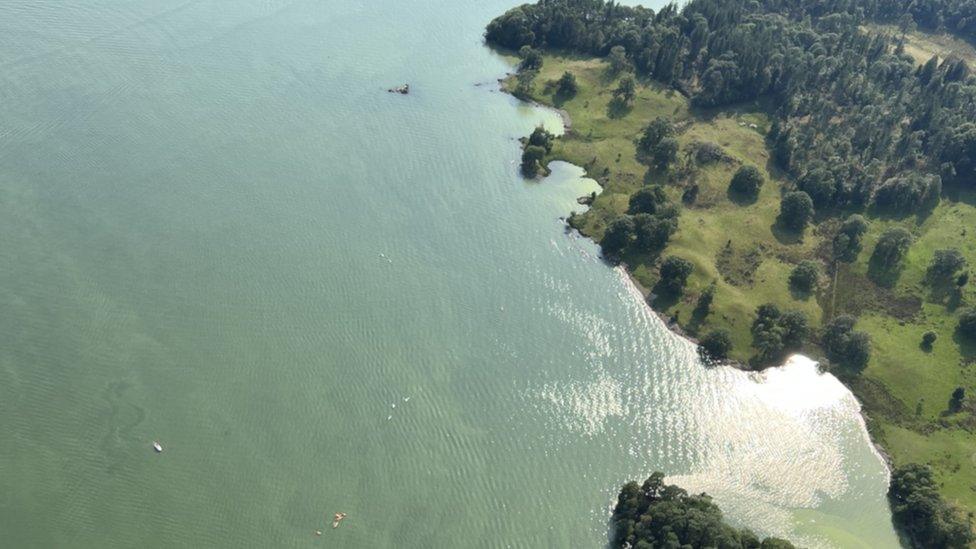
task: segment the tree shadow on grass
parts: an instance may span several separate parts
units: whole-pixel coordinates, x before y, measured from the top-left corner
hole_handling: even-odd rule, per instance
[[[633,110],[633,106],[624,100],[615,97],[607,104],[607,116],[611,119],[618,119],[622,118],[628,114]]]
[[[775,221],[770,227],[770,231],[780,244],[789,245],[798,244],[803,242],[804,231],[796,231],[784,224],[780,216],[778,216]]]
[[[726,191],[726,195],[729,201],[739,206],[747,206],[755,204],[758,200],[758,193],[753,195],[738,192],[734,190],[729,186]]]
[[[871,204],[867,209],[867,213],[871,216],[882,220],[901,221],[914,217],[916,224],[920,225],[926,221],[932,214],[940,202],[935,200],[930,200],[914,210],[902,210],[889,207],[883,207],[876,204]]]
[[[651,301],[651,305],[656,309],[660,311],[664,311],[672,307],[679,302],[681,296],[681,292],[675,292],[664,286],[660,281],[652,288]]]
[[[793,180],[787,168],[786,170],[774,154],[771,154],[764,165],[771,178],[775,180],[788,181]],[[785,189],[781,189],[781,194],[785,193]]]
[[[941,282],[939,283],[930,283],[927,301],[933,303],[944,304],[948,312],[955,312],[963,303],[963,295],[961,289],[951,282]]]
[[[645,159],[638,159],[648,167],[643,177],[643,185],[665,184],[669,181],[668,172],[667,170],[663,170],[648,164],[649,160]]]
[[[939,416],[943,418],[953,415],[961,411],[961,405],[950,397],[946,402],[946,409],[940,412]]]
[[[889,288],[894,287],[900,277],[903,268],[901,263],[892,266],[884,265],[872,255],[868,263],[868,268],[867,275],[869,279],[880,287]]]
[[[605,86],[608,86],[614,82],[620,77],[626,73],[626,71],[622,69],[615,70],[608,64],[599,74],[599,82]]]
[[[976,360],[976,338],[971,338],[961,333],[957,326],[953,336],[953,340],[956,344],[964,360],[968,361],[972,361]]]
[[[807,301],[814,295],[814,291],[812,289],[808,290],[809,289],[798,288],[793,284],[788,284],[791,296],[794,300],[803,301]]]
[[[944,182],[943,189],[943,196],[954,202],[961,202],[968,205],[976,207],[976,189],[973,188],[960,182]]]
[[[564,104],[575,97],[577,95],[574,93],[566,93],[558,90],[552,95],[552,99],[553,105],[557,108],[562,108]]]
[[[708,307],[703,307],[700,302],[692,311],[691,317],[686,327],[686,331],[693,336],[697,336],[704,321],[710,312]]]

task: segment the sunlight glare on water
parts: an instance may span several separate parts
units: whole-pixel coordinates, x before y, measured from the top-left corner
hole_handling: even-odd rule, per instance
[[[799,359],[761,375],[702,366],[692,345],[670,333],[620,271],[603,263],[595,244],[566,229],[563,219],[597,185],[574,166],[558,163],[546,181],[524,181],[518,174],[519,141],[538,123],[559,124],[556,116],[501,94],[496,80],[512,66],[482,43],[483,26],[514,1],[192,0],[6,0],[0,4],[0,539],[1,547],[127,548],[132,547],[602,547],[607,538],[608,508],[621,484],[661,470],[690,490],[712,493],[731,521],[815,547],[895,546],[885,494],[887,471],[866,438],[857,404],[836,380]],[[405,82],[412,88],[407,97],[385,91]],[[330,517],[340,510],[349,516],[333,531]]]

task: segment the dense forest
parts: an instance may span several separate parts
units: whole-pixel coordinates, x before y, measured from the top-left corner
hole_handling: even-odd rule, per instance
[[[873,206],[896,215],[907,215],[937,204],[944,183],[976,187],[976,78],[962,59],[933,59],[920,68],[902,51],[899,37],[864,33],[859,27],[869,16],[889,9],[885,2],[842,1],[835,3],[788,0],[737,1],[731,0],[693,0],[680,10],[671,4],[658,12],[596,0],[545,0],[513,9],[490,23],[485,36],[491,44],[511,49],[552,48],[625,59],[639,75],[667,83],[688,95],[696,107],[711,108],[759,98],[770,100],[775,116],[770,138],[777,162],[797,179],[800,191],[809,195],[818,211]],[[941,24],[946,27],[966,29],[976,24],[970,8],[957,7]],[[914,1],[911,10],[924,10]]]
[[[664,484],[664,474],[655,471],[642,485],[632,481],[622,486],[611,520],[611,547],[642,549],[649,548],[713,547],[723,549],[791,549],[795,546],[785,540],[774,538],[761,539],[749,530],[735,528],[724,522],[721,510],[706,494],[690,495],[681,487]]]
[[[896,24],[906,30],[916,26],[929,31],[952,33],[971,42],[976,40],[976,0],[915,0],[908,2],[901,0],[858,0],[836,1],[810,0],[785,0],[781,2],[766,2],[771,8],[801,15],[809,14],[814,17],[840,12],[854,15],[876,21]]]

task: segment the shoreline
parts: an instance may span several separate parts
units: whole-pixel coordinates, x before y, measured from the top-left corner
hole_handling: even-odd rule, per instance
[[[513,94],[507,89],[505,84],[507,80],[516,74],[509,72],[503,77],[497,79],[498,87],[499,91],[524,103],[533,107],[556,113],[561,119],[563,126],[563,135],[569,135],[572,131],[572,120],[570,114],[564,109],[558,108],[550,105],[546,105],[530,98],[525,98],[519,97]]]
[[[642,51],[607,52],[592,45],[608,45],[602,26],[589,24],[603,16],[597,7],[581,7],[570,16],[578,29],[561,28],[566,18],[543,2],[497,16],[487,27],[485,39],[519,53],[517,75],[503,80],[506,92],[534,106],[560,107],[570,112],[576,127],[558,140],[537,129],[525,143],[522,165],[531,176],[553,159],[568,162],[602,185],[597,195],[576,200],[589,208],[568,217],[569,224],[601,245],[608,264],[621,265],[630,285],[671,332],[692,343],[699,339],[728,365],[778,378],[790,349],[819,359],[820,371],[830,372],[831,397],[853,393],[858,410],[847,400],[845,413],[859,412],[874,452],[856,445],[858,457],[881,460],[889,471],[889,506],[900,507],[892,521],[903,542],[914,532],[913,545],[919,545],[918,531],[966,547],[976,540],[972,509],[976,507],[976,439],[971,438],[976,411],[971,397],[973,349],[967,330],[970,313],[958,305],[976,303],[976,287],[966,284],[976,258],[963,226],[976,224],[976,205],[956,188],[955,172],[937,199],[895,213],[878,189],[887,180],[868,177],[850,183],[864,201],[829,192],[845,169],[857,171],[864,159],[895,177],[936,177],[938,161],[953,166],[962,159],[939,149],[924,153],[929,164],[908,165],[881,135],[851,146],[847,135],[830,135],[830,119],[783,107],[813,96],[838,118],[878,106],[896,112],[899,99],[884,93],[893,91],[944,98],[950,89],[911,79],[893,82],[878,77],[865,85],[877,91],[851,102],[830,101],[822,82],[792,72],[787,86],[758,89],[742,84],[761,70],[755,67],[728,68],[745,79],[707,79],[706,68],[692,52],[665,66],[683,73],[665,72]],[[808,31],[824,42],[836,31],[796,18],[785,24],[791,31],[768,44],[761,32],[750,36],[754,43],[721,44],[724,53],[739,54],[760,43],[779,54],[806,42],[795,38]],[[943,262],[940,253],[954,253],[955,271],[964,270],[954,287],[947,273],[942,279],[951,291],[943,294],[929,272]],[[885,46],[903,72],[917,71],[918,65],[898,49],[917,46],[924,33]],[[878,60],[870,53],[846,45],[830,55],[849,68]],[[813,406],[818,395],[802,393],[810,375],[797,385],[781,385],[785,396]],[[706,34],[723,39],[742,21],[721,18]],[[806,175],[822,166],[824,154],[843,151],[824,177]],[[840,25],[853,36],[876,38],[859,20]],[[899,236],[899,256],[881,262],[891,236]],[[669,30],[689,41],[696,31],[676,20]],[[534,119],[556,124],[552,114],[528,109]],[[882,115],[874,123],[897,129],[898,119]],[[941,136],[954,129],[934,123],[925,128]],[[783,16],[782,6],[765,6],[763,15]],[[657,28],[637,32],[646,42],[657,37]],[[924,103],[906,106],[913,115],[924,116]],[[627,25],[630,13],[613,13],[616,23]],[[946,116],[966,118],[962,104]],[[779,66],[767,57],[762,71]],[[718,7],[710,6],[702,12],[707,19]],[[748,197],[738,192],[747,181]],[[924,490],[924,499],[908,498]]]
[[[635,291],[640,294],[643,305],[673,334],[698,347],[699,340],[690,335],[676,322],[671,318],[654,308],[647,298],[652,294],[634,275],[627,264],[623,262],[614,264],[604,257],[601,250],[600,259],[622,274]],[[845,388],[858,404],[857,418],[862,430],[863,435],[885,470],[887,482],[890,483],[891,475],[894,468],[894,462],[889,452],[879,443],[875,441],[868,427],[869,418],[864,404],[843,380],[828,370],[821,368],[822,360],[814,359],[800,353],[794,353],[788,356],[799,355],[817,364],[818,369],[824,374],[832,375]],[[505,82],[515,74],[507,72],[504,77],[498,79],[499,90],[523,103],[533,107],[554,112],[561,118],[564,130],[562,135],[569,135],[572,130],[571,116],[566,110],[541,103],[535,100],[516,96],[506,89]],[[761,373],[772,368],[781,368],[789,361],[787,356],[787,361],[780,364],[772,364],[756,369],[738,360],[728,359],[707,364],[703,362],[702,367],[716,366],[726,366],[745,372]],[[595,177],[584,167],[562,159],[560,161],[568,163],[582,170],[584,176],[597,182],[602,191],[605,187],[599,178]],[[599,243],[589,236],[570,224],[567,217],[561,217],[566,226],[595,244],[599,247]],[[540,174],[536,179],[543,180],[548,176]],[[545,166],[548,171],[549,162]]]
[[[730,359],[719,361],[713,361],[710,365],[703,362],[702,367],[716,367],[727,366],[743,372],[752,373],[762,373],[769,369],[784,367],[791,357],[799,355],[817,364],[818,369],[824,374],[833,376],[847,390],[858,405],[858,422],[862,429],[863,435],[874,453],[882,463],[889,483],[894,466],[893,460],[889,452],[879,443],[874,440],[868,427],[869,418],[864,404],[843,380],[828,370],[821,368],[822,361],[797,352],[789,355],[784,363],[767,365],[757,369],[752,368],[738,360]],[[648,299],[650,291],[639,282],[625,263],[612,264],[600,253],[600,259],[616,270],[620,272],[636,292],[640,294],[643,305],[674,335],[696,346],[700,344],[698,340],[684,331],[681,326],[663,313],[652,306]],[[600,244],[565,221],[566,225],[583,237],[591,241],[599,247]],[[590,175],[585,168],[578,166],[583,172],[585,177],[599,181]],[[570,162],[560,160],[575,165]]]
[[[728,359],[706,363],[701,359],[704,367],[718,367],[725,366],[749,373],[762,373],[769,369],[781,368],[794,356],[801,356],[815,363],[822,374],[833,376],[847,390],[858,405],[858,420],[865,438],[874,453],[883,464],[889,485],[894,466],[894,462],[889,452],[879,443],[874,440],[868,427],[869,418],[864,404],[843,380],[828,370],[821,368],[822,360],[812,358],[798,351],[787,356],[785,361],[781,364],[770,364],[757,369],[752,368],[738,360]],[[652,306],[648,299],[651,292],[639,282],[625,263],[618,263],[612,267],[623,273],[624,277],[642,297],[642,301],[649,311],[656,316],[671,333],[697,346],[701,345],[698,339],[686,333],[679,324]],[[573,228],[579,234],[599,246],[592,238]],[[581,168],[586,176],[591,178],[585,168]],[[608,262],[600,253],[603,261]]]
[[[868,427],[868,417],[863,403],[844,381],[832,373],[820,367],[821,361],[809,357],[801,353],[791,353],[782,364],[769,365],[757,370],[749,368],[739,361],[730,359],[708,364],[703,362],[702,367],[729,367],[747,373],[754,373],[761,374],[770,369],[781,368],[785,367],[793,357],[799,356],[815,363],[821,375],[831,375],[843,386],[858,405],[857,421],[860,427],[864,439],[870,447],[872,452],[882,464],[885,471],[886,481],[889,485],[894,465],[891,456],[886,449],[874,440]],[[648,292],[622,263],[612,267],[621,273],[623,278],[631,285],[633,290],[641,295],[643,304],[672,334],[698,347],[699,343],[697,339],[684,332],[679,325],[655,309],[646,299]],[[582,236],[589,238],[577,231]]]

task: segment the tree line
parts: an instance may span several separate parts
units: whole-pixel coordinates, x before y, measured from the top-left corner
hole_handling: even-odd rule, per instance
[[[903,37],[864,33],[859,26],[870,19],[905,12],[928,12],[924,5],[940,6],[945,0],[906,3],[862,0],[808,2],[797,0],[692,0],[680,9],[671,4],[656,12],[647,8],[623,6],[601,0],[542,0],[510,10],[487,25],[486,38],[490,44],[507,48],[559,49],[622,60],[639,75],[664,82],[687,94],[695,107],[717,107],[764,97],[773,104],[774,120],[769,135],[777,162],[797,179],[797,191],[805,193],[817,209],[877,207],[902,215],[937,204],[944,182],[976,188],[976,78],[962,58],[932,59],[920,67],[903,50]],[[964,8],[943,12],[943,25],[967,28],[973,21]]]
[[[850,14],[860,18],[898,25],[901,30],[906,32],[919,28],[932,32],[948,32],[971,42],[976,41],[976,1],[972,0],[786,0],[778,2],[767,2],[780,11],[801,16],[808,13],[817,17],[837,12]]]
[[[665,484],[663,473],[655,472],[644,483],[629,482],[621,488],[611,519],[611,547],[640,549],[661,548],[710,547],[722,549],[791,549],[795,546],[786,540],[770,537],[761,539],[748,529],[736,529],[725,522],[721,511],[707,494],[692,495],[678,486]]]
[[[905,32],[917,24],[963,32],[971,22],[973,1],[948,5],[942,0],[820,0],[813,2],[794,0],[693,0],[680,9],[671,4],[658,11],[595,0],[544,0],[512,9],[489,23],[485,36],[490,43],[520,50],[523,73],[539,69],[542,49],[553,48],[605,56],[613,72],[630,71],[665,82],[688,94],[695,105],[708,108],[768,96],[775,108],[769,136],[775,159],[794,176],[795,188],[781,196],[779,225],[801,234],[817,210],[842,212],[871,206],[898,217],[933,207],[940,199],[944,182],[976,188],[976,78],[962,59],[932,59],[920,67],[903,50],[903,37],[864,33],[859,26],[867,20],[897,20]],[[661,187],[650,185],[631,197],[628,213],[610,222],[600,243],[609,258],[636,252],[659,253],[677,228],[677,206],[668,202]],[[652,119],[637,142],[638,158],[655,169],[666,171],[677,158],[676,130],[665,118]],[[870,276],[883,286],[897,272],[913,237],[902,227],[892,227],[882,235],[870,258]],[[849,263],[857,258],[868,222],[855,213],[845,220],[832,241],[834,260]],[[869,347],[859,331],[848,341],[843,336],[829,353],[858,371],[865,366]],[[662,261],[660,290],[679,294],[692,268],[686,260],[670,256]],[[757,168],[745,164],[731,178],[730,192],[754,200],[764,182]],[[761,358],[772,359],[796,344],[779,344],[778,330],[754,329],[754,344]],[[939,285],[957,293],[969,280],[958,252],[941,251],[938,260],[954,267],[955,289],[945,279]],[[818,279],[812,265],[802,265],[790,277],[791,290],[810,293]],[[551,146],[549,141],[525,148],[522,167],[528,176],[541,171],[539,162]],[[633,95],[634,79],[626,75],[613,95],[625,102]],[[976,312],[964,311],[958,324],[961,335],[971,337],[967,321]],[[716,352],[726,348],[724,334],[710,338]],[[559,85],[574,93],[573,75],[564,75]],[[704,146],[695,154],[711,156]]]

